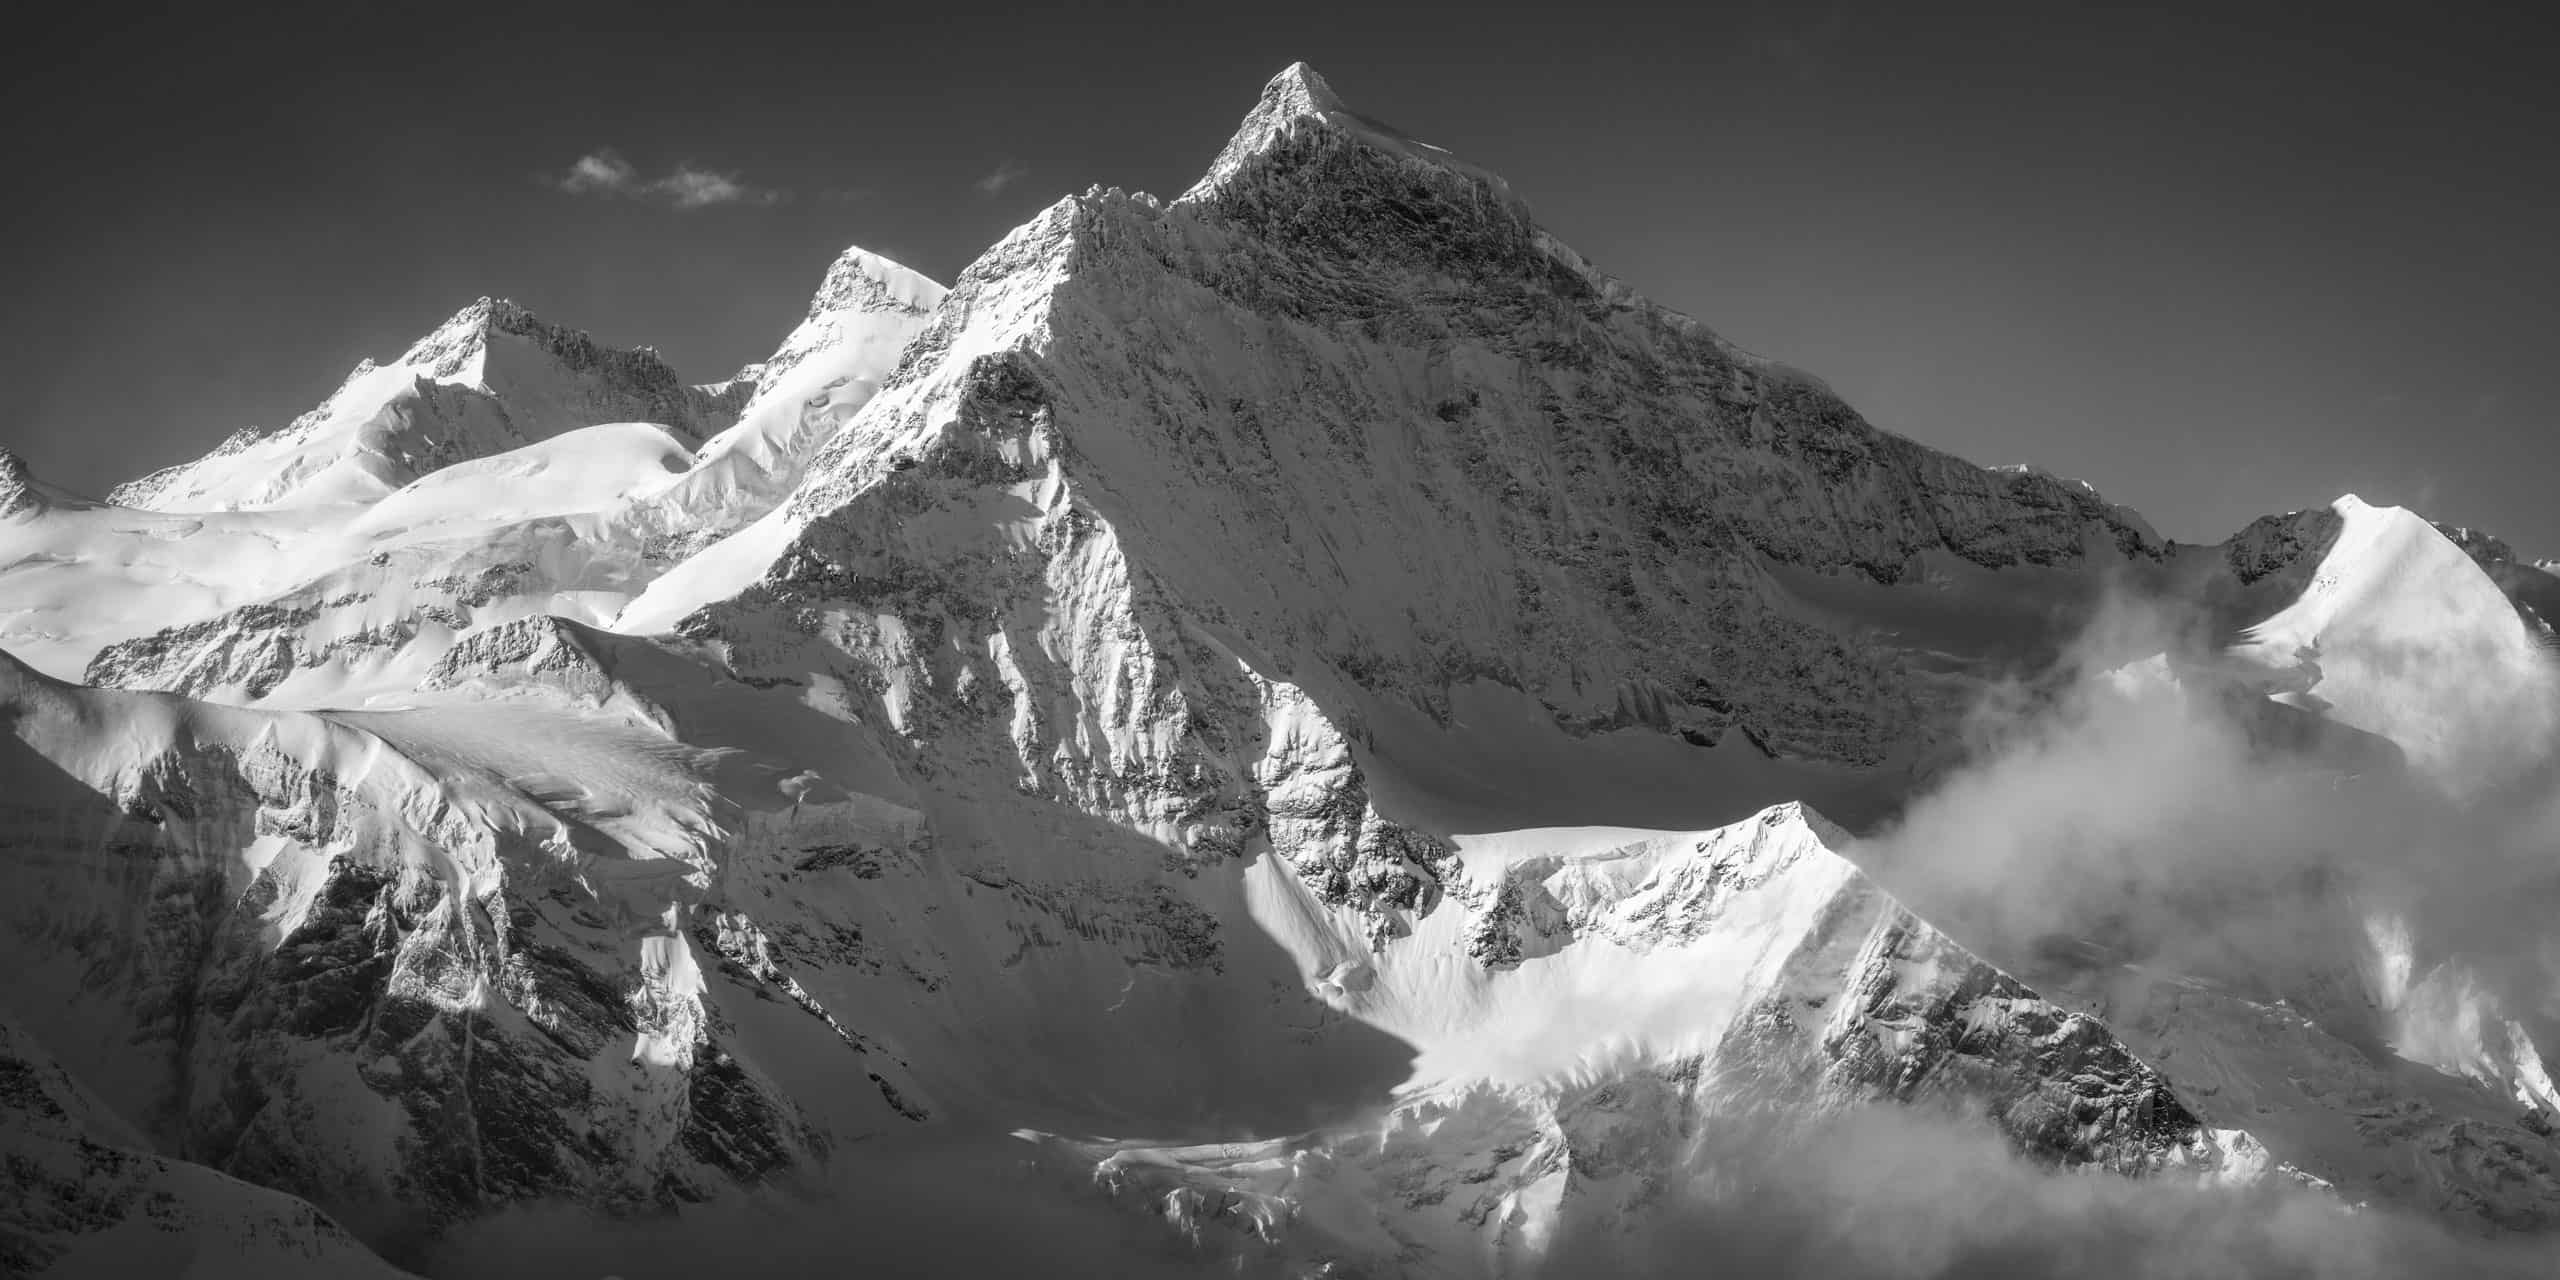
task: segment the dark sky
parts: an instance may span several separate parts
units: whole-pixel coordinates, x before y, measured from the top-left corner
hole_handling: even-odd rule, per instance
[[[2406,6],[2372,10],[2073,13],[2065,6],[1474,4],[1402,9],[1372,4],[967,6],[914,1],[775,14],[748,5],[330,6],[159,22],[92,7],[85,26],[14,31],[4,143],[11,184],[0,358],[15,410],[0,437],[54,482],[89,492],[308,409],[363,355],[389,356],[475,296],[498,293],[616,344],[654,343],[689,377],[710,381],[767,352],[797,318],[827,261],[856,242],[948,281],[977,251],[1054,198],[1098,182],[1173,195],[1196,176],[1275,70],[1306,58],[1357,108],[1506,175],[1551,228],[1605,268],[1748,347],[1820,374],[1876,423],[1984,462],[2034,461],[2089,480],[2185,540],[2217,539],[2254,515],[2356,493],[2499,531],[2528,551],[2560,556],[2560,512],[2544,500],[2560,315],[2554,47],[2526,28]],[[683,210],[662,178],[684,171],[730,176],[750,198]],[[609,149],[627,194],[559,190],[573,162]]]

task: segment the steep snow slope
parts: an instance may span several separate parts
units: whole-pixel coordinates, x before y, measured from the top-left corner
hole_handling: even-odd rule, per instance
[[[943,298],[944,288],[907,268],[857,247],[846,251],[829,269],[803,320],[771,358],[756,367],[756,391],[733,426],[705,444],[685,476],[631,500],[635,519],[667,541],[668,549],[694,550],[763,515],[796,485],[809,456],[878,390],[911,340]]]
[[[432,537],[464,523],[493,528],[540,517],[598,510],[636,490],[650,489],[692,466],[693,452],[664,429],[646,422],[590,426],[501,454],[448,466],[412,482],[363,510],[346,528],[350,535],[376,543],[425,533]]]
[[[634,490],[643,492],[683,475],[690,457],[665,431],[645,423],[582,428],[534,445],[439,470],[329,526],[302,533],[267,561],[259,590],[236,592],[250,600],[195,622],[163,626],[95,650],[82,673],[88,682],[291,706],[348,705],[380,692],[406,690],[424,676],[455,637],[489,625],[551,613],[590,620],[613,613],[663,566],[613,513]],[[73,606],[91,609],[114,596],[100,592]],[[85,576],[75,564],[63,576],[75,586]]]
[[[2446,787],[2474,792],[2508,783],[2550,756],[2560,733],[2560,668],[2544,640],[2520,621],[2511,602],[2462,550],[2426,520],[2402,508],[2375,508],[2350,495],[2334,504],[2340,528],[2306,589],[2287,608],[2257,624],[2235,653],[2274,669],[2310,667],[2317,682],[2294,699],[2311,700],[2338,720],[2387,735],[2409,752],[2414,765]]]
[[[634,488],[663,483],[682,471],[690,456],[664,429],[642,423],[589,427],[432,473],[369,505],[335,509],[172,516],[99,506],[59,509],[0,534],[15,541],[22,558],[0,573],[14,636],[61,639],[30,647],[29,660],[57,674],[128,687],[155,688],[246,701],[264,698],[291,682],[306,704],[361,700],[366,686],[405,689],[425,673],[454,633],[543,611],[590,617],[612,612],[659,567],[600,515]]]
[[[218,612],[311,568],[286,551],[334,518],[300,510],[172,515],[108,506],[57,491],[0,516],[0,643],[49,674],[76,679],[102,643]]]
[[[0,1020],[0,1188],[0,1271],[13,1276],[152,1276],[204,1280],[327,1280],[400,1276],[312,1206],[270,1190],[154,1153],[148,1143],[81,1087],[32,1040]]]

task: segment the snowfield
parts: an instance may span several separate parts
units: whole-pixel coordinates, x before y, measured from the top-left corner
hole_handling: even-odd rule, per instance
[[[1502,180],[1357,113],[1302,64],[1276,78],[1199,183],[1175,201],[1101,188],[1059,200],[942,286],[860,248],[843,254],[771,359],[711,386],[486,298],[299,420],[89,501],[0,458],[1,1270],[215,1274],[701,1274],[753,1251],[778,1267],[1439,1276],[1649,1274],[1711,1254],[1794,1274],[2140,1273],[2127,1241],[2245,1272],[2548,1274],[2559,1193],[2556,670],[2535,569],[2496,544],[2350,498],[2184,548],[2077,480],[1970,464],[1876,429],[1811,377],[1748,354],[1605,275],[1538,227]]]

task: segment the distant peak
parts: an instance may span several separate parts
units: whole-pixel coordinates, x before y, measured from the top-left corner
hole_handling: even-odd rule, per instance
[[[482,358],[488,351],[492,334],[524,339],[570,370],[604,369],[611,377],[659,388],[675,385],[677,378],[653,346],[615,348],[596,342],[587,332],[542,320],[529,309],[506,298],[485,295],[468,304],[408,349],[396,364],[442,381],[479,382],[485,375]],[[359,367],[357,377],[370,370]]]
[[[1327,81],[1305,61],[1292,63],[1266,84],[1261,101],[1267,107],[1275,107],[1292,115],[1346,110],[1340,98],[1333,93]]]
[[[459,310],[412,346],[397,363],[432,370],[438,377],[455,377],[470,358],[482,350],[491,331],[522,335],[535,334],[546,328],[531,312],[507,299],[483,295]]]
[[[1836,854],[1854,844],[1854,838],[1843,828],[1801,801],[1788,801],[1764,809],[1758,816],[1759,823],[1766,828],[1797,826],[1807,830],[1820,842]]]
[[[493,327],[502,330],[512,330],[538,323],[529,311],[508,299],[483,295],[459,310],[437,328],[436,333],[484,331]]]
[[[939,304],[945,291],[941,285],[910,268],[856,245],[845,250],[831,265],[809,308],[809,319],[845,309],[927,311]]]
[[[1198,198],[1223,186],[1250,158],[1265,151],[1301,120],[1350,115],[1347,108],[1325,79],[1303,61],[1293,63],[1267,82],[1259,99],[1201,180],[1183,198]]]
[[[42,506],[41,498],[33,491],[31,475],[21,459],[4,447],[0,447],[0,516],[15,514],[19,511]]]
[[[1376,119],[1351,109],[1321,75],[1304,62],[1295,62],[1267,82],[1258,101],[1199,182],[1180,198],[1186,202],[1211,197],[1226,188],[1248,163],[1303,126],[1311,124],[1336,131],[1343,137],[1436,169],[1459,173],[1508,197],[1508,186],[1497,176],[1459,161],[1444,149],[1417,140]]]

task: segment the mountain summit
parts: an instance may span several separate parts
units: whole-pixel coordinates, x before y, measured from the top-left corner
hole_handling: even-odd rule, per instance
[[[545,323],[511,301],[484,297],[459,311],[388,366],[364,361],[325,403],[278,431],[238,431],[207,457],[119,486],[107,499],[117,505],[160,511],[258,510],[370,502],[442,467],[544,440],[581,426],[616,421],[653,422],[694,443],[733,422],[749,388],[715,391],[686,386],[651,349],[619,350],[598,345],[583,332]]]

